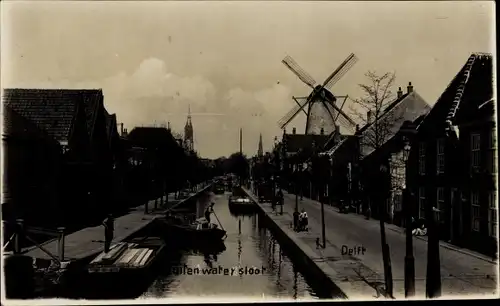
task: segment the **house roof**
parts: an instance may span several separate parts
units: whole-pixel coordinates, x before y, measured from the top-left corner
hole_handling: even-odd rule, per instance
[[[364,156],[362,160],[366,164],[378,159],[387,157],[387,154],[397,152],[402,150],[404,146],[402,135],[400,131],[399,131],[388,140],[377,150],[372,151],[369,155]],[[417,127],[417,130],[419,125],[423,120],[427,114],[423,114],[417,118],[413,122],[413,126]]]
[[[342,147],[350,144],[350,140],[351,141],[358,137],[357,136],[351,135],[341,135],[341,137],[340,141],[331,148],[323,153],[331,157]]]
[[[11,137],[21,139],[38,140],[42,140],[46,142],[51,145],[58,147],[60,144],[53,138],[48,135],[45,131],[40,129],[31,121],[20,115],[15,111],[10,108],[4,106],[4,117],[3,136],[7,139]]]
[[[324,145],[328,139],[329,135],[307,134],[285,134],[284,139],[286,143],[287,152],[294,152],[294,153],[299,151],[299,149],[306,150],[311,149],[314,141],[318,148]]]
[[[28,89],[12,88],[10,89],[4,89],[3,96],[4,105],[15,111],[18,114],[31,121],[39,128],[47,132],[48,135],[59,141],[68,141],[79,103],[84,105],[89,135],[92,132],[96,117],[99,103],[102,101],[102,90],[98,89],[81,89],[77,90],[57,89]]]
[[[388,122],[385,126],[384,131],[381,136],[384,138],[376,145],[381,146],[397,134],[404,121],[413,121],[429,112],[431,108],[427,102],[415,91],[405,94],[398,98],[386,107],[378,120],[380,122]],[[375,137],[375,123],[370,123],[362,127],[356,134],[360,135],[361,149],[361,158],[370,154],[375,150],[375,144],[373,140]]]
[[[109,114],[104,108],[105,120],[106,130],[108,138],[109,139],[110,139],[115,136],[119,136],[114,134],[118,134],[116,129],[117,125],[116,114]]]
[[[445,89],[429,113],[424,119],[421,125],[429,125],[429,130],[434,131],[438,129],[448,129],[452,134],[456,133],[449,127],[461,121],[472,120],[471,116],[476,116],[481,105],[493,99],[493,81],[492,58],[491,54],[477,53],[473,53]],[[489,107],[491,111],[494,111],[493,101]]]
[[[128,134],[127,139],[135,144],[145,147],[148,146],[178,146],[178,143],[167,128],[157,127],[136,127]]]

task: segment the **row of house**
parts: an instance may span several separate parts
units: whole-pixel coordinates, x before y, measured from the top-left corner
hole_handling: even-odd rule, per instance
[[[105,109],[103,92],[99,89],[79,90],[55,89],[13,89],[3,90],[4,129],[3,133],[5,174],[2,191],[2,219],[22,218],[32,225],[63,226],[74,225],[94,219],[99,220],[108,212],[124,209],[168,190],[177,187],[174,174],[185,164],[185,151],[174,138],[169,128],[135,128],[129,133],[121,124],[119,130],[116,114],[111,114]]]
[[[284,133],[279,151],[286,161],[282,170],[284,176],[291,177],[297,167],[308,161],[301,169],[309,168],[301,176],[301,190],[305,195],[320,200],[321,184],[327,183],[327,198],[329,202],[337,203],[341,200],[349,202],[362,214],[370,210],[372,217],[384,219],[399,225],[404,225],[403,213],[405,206],[410,205],[415,219],[430,219],[429,212],[438,211],[434,217],[439,220],[441,239],[489,254],[495,254],[498,233],[497,184],[496,176],[497,172],[496,116],[493,89],[493,60],[490,54],[473,53],[432,107],[415,90],[410,82],[404,92],[399,88],[397,96],[376,118],[370,120],[371,114],[367,113],[368,123],[361,127],[357,126],[354,135],[342,135],[338,126],[331,135],[304,135]],[[403,199],[403,192],[406,188],[410,197]],[[387,131],[384,135],[379,134],[381,130]]]

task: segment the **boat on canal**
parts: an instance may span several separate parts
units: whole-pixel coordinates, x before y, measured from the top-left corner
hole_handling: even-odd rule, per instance
[[[244,214],[251,214],[256,212],[256,208],[255,204],[251,199],[246,196],[236,196],[234,195],[229,197],[228,204],[230,213],[237,215]]]
[[[134,286],[139,282],[148,278],[154,273],[155,267],[166,252],[166,244],[161,238],[155,237],[139,237],[115,244],[107,254],[103,252],[96,256],[87,266],[87,275],[92,284],[107,285],[114,286],[120,288]]]
[[[210,243],[220,241],[226,236],[226,231],[222,229],[217,225],[209,222],[204,218],[200,218],[188,223],[183,219],[178,218],[166,217],[168,218],[162,219],[165,232],[169,238],[176,238],[176,240],[188,241],[197,244],[206,242]]]

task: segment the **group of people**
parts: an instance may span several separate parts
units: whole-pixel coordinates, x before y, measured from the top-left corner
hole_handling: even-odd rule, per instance
[[[302,212],[295,211],[293,215],[294,219],[294,230],[298,232],[303,231],[308,231],[308,217],[307,213],[303,207],[301,211]]]

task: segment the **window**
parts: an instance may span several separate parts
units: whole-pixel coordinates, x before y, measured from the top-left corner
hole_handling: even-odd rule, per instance
[[[492,237],[497,238],[498,236],[498,210],[496,206],[496,195],[497,197],[496,191],[491,191],[489,194],[489,208],[488,212],[489,214],[488,218],[489,228],[489,235]]]
[[[440,211],[437,215],[437,220],[435,221],[444,222],[443,218],[445,207],[445,195],[444,188],[442,187],[438,187],[437,190],[437,201],[436,208]]]
[[[496,174],[497,172],[497,158],[496,153],[497,155],[496,148],[496,131],[497,130],[493,129],[490,131],[488,147],[488,162],[487,169],[489,173]]]
[[[445,171],[445,140],[443,139],[438,139],[437,142],[437,158],[436,156],[437,164],[436,166],[437,174],[443,174]]]
[[[394,204],[394,211],[402,211],[402,190],[396,190],[394,194],[394,200],[393,198]]]
[[[425,217],[425,204],[426,202],[425,189],[424,187],[420,187],[419,190],[419,202],[418,200],[419,206],[419,218],[424,219]]]
[[[426,150],[425,143],[419,143],[419,174],[421,175],[425,175],[425,152]]]
[[[471,165],[473,169],[476,169],[480,167],[480,134],[471,134]]]
[[[472,220],[471,219],[472,225],[472,230],[475,231],[479,231],[480,229],[480,213],[479,194],[476,192],[472,192],[471,195],[471,206],[472,210],[471,214]]]

